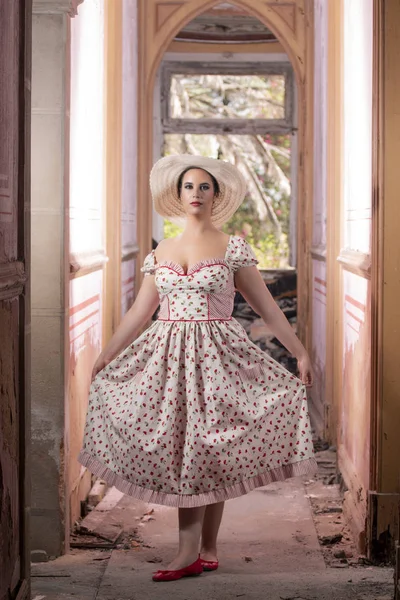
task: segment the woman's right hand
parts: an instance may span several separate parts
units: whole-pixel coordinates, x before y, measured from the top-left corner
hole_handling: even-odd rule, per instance
[[[107,366],[112,359],[107,357],[102,353],[101,353],[97,359],[92,369],[91,382],[93,382],[97,374],[103,369]]]

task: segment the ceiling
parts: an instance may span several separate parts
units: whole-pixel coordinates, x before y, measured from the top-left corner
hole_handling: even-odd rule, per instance
[[[197,17],[189,23],[176,35],[175,40],[180,41],[191,41],[207,43],[246,43],[269,42],[276,42],[277,40],[273,33],[255,17],[251,16],[242,9],[228,3],[222,3]]]

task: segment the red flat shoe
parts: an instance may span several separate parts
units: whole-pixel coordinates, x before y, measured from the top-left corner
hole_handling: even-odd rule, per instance
[[[204,571],[213,571],[218,569],[219,564],[218,560],[216,561],[209,561],[202,559],[200,559],[201,563],[202,566]]]
[[[203,568],[199,557],[195,562],[188,566],[182,569],[176,570],[159,570],[153,574],[152,580],[157,582],[164,581],[174,581],[184,577],[195,576],[199,575],[203,572]]]

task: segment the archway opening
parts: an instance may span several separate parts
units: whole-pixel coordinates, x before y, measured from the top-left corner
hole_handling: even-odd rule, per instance
[[[273,32],[247,10],[225,3],[211,8],[184,25],[171,42],[161,61],[156,78],[154,100],[154,161],[163,155],[184,153],[205,155],[233,162],[243,174],[248,184],[248,193],[241,207],[223,229],[226,233],[240,235],[250,242],[259,260],[259,267],[266,282],[295,328],[297,319],[296,277],[297,249],[297,120],[295,78],[289,57]],[[294,371],[296,364],[255,315],[247,312],[240,296],[236,303],[236,317],[241,320],[253,340]],[[153,213],[153,239],[157,242],[164,237],[172,237],[180,233],[179,228]]]

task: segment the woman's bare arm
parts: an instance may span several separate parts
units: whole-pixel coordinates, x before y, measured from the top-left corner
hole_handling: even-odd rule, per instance
[[[274,300],[263,280],[257,268],[254,266],[239,268],[235,275],[235,287],[242,295],[251,307],[263,320],[270,330],[298,361],[299,369],[303,383],[310,385],[313,378],[310,361],[307,352],[284,315]]]
[[[137,296],[133,304],[122,320],[112,337],[98,358],[92,372],[92,378],[112,360],[117,356],[134,340],[143,324],[149,320],[159,305],[159,295],[155,283],[155,279],[154,275],[149,275],[144,278]]]

